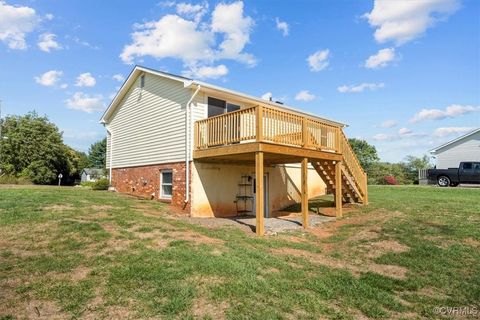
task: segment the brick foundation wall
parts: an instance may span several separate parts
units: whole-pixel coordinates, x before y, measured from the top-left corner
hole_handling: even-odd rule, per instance
[[[190,212],[190,203],[185,205],[185,162],[178,162],[174,163],[123,168],[112,168],[112,184],[118,192],[169,202],[174,207],[188,213]],[[172,200],[167,200],[160,199],[160,174],[161,170],[172,170],[173,185],[172,188]]]

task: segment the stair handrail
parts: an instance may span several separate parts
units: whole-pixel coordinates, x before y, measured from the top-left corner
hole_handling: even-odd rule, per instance
[[[342,141],[341,145],[342,147],[342,157],[344,161],[346,167],[353,177],[357,185],[357,187],[362,194],[361,196],[366,198],[367,192],[367,175],[360,163],[342,129],[340,134]]]

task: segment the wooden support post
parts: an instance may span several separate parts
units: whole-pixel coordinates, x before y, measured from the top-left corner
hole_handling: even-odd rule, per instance
[[[301,202],[302,220],[302,224],[304,228],[308,228],[308,214],[309,210],[308,205],[308,158],[303,158],[302,162],[301,163]]]
[[[364,188],[364,192],[363,203],[364,205],[368,205],[368,182],[366,177],[365,176]]]
[[[256,168],[255,172],[256,176],[256,204],[255,202],[256,210],[256,234],[261,236],[264,235],[264,186],[263,182],[264,176],[264,156],[263,152],[255,152],[255,160]]]
[[[335,166],[335,199],[336,213],[336,217],[342,217],[343,214],[342,209],[342,187],[341,166],[341,161],[336,161]]]

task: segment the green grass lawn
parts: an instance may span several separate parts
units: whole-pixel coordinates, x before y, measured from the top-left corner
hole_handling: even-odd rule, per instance
[[[297,319],[420,318],[456,318],[435,313],[435,307],[480,307],[480,189],[417,187],[370,187],[370,205],[347,211],[343,218],[304,232],[293,232],[260,238],[235,227],[208,228],[193,224],[170,213],[167,205],[112,193],[75,188],[31,187],[0,187],[0,319],[113,319],[159,318],[164,319]]]

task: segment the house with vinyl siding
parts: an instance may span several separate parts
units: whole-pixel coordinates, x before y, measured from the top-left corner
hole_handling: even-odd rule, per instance
[[[436,163],[436,168],[439,169],[458,168],[461,162],[469,162],[467,161],[475,162],[480,161],[480,127],[464,135],[443,144],[431,150],[430,153],[435,157]]]
[[[257,233],[263,234],[263,219],[273,216],[287,206],[301,201],[305,227],[308,222],[307,199],[330,192],[335,194],[337,214],[341,214],[342,203],[349,202],[367,203],[366,176],[353,153],[343,132],[344,124],[295,109],[279,103],[265,100],[203,82],[143,67],[135,66],[101,119],[107,131],[107,156],[106,165],[109,172],[111,187],[118,192],[126,193],[166,202],[195,217],[220,217],[240,215],[255,215],[257,219]]]

